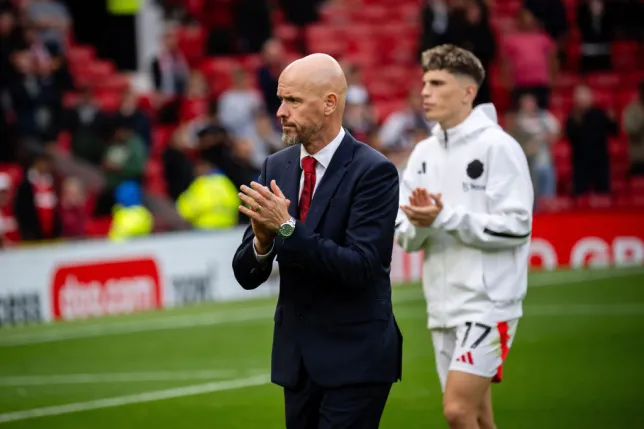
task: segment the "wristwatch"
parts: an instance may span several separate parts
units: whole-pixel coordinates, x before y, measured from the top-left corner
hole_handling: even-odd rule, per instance
[[[293,233],[295,228],[296,222],[295,224],[295,219],[291,217],[291,218],[281,225],[278,230],[277,233],[278,236],[283,239],[289,238]]]

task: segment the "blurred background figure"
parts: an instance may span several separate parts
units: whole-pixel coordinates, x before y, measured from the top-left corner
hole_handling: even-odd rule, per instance
[[[263,108],[263,102],[260,94],[253,87],[245,70],[237,67],[232,73],[232,87],[221,94],[218,107],[219,123],[236,137],[247,137],[252,134],[254,127],[254,116],[256,112]]]
[[[606,71],[612,69],[612,59],[611,61],[612,50],[611,43],[613,40],[615,29],[614,27],[615,23],[611,3],[600,0],[583,0],[576,8],[577,22],[581,35],[581,55],[580,70],[585,73],[600,71]]]
[[[280,41],[276,39],[269,39],[264,45],[262,52],[262,63],[257,72],[257,79],[266,107],[271,115],[275,116],[281,103],[277,95],[277,88],[279,76],[286,65],[284,47]]]
[[[116,114],[116,121],[123,124],[133,131],[133,133],[140,138],[148,152],[150,150],[152,142],[152,133],[150,121],[146,113],[138,107],[138,98],[132,89],[128,88],[123,92],[119,109]]]
[[[559,64],[566,64],[567,60],[565,45],[569,27],[565,3],[561,0],[524,0],[523,4],[525,9],[531,13],[537,21],[539,25],[549,36],[554,42],[556,47],[555,51]]]
[[[39,35],[45,43],[55,46],[57,49],[62,50],[66,43],[66,38],[67,32],[70,26],[70,15],[64,3],[53,0],[32,0],[27,3],[27,14],[29,19],[38,29]]]
[[[505,74],[506,81],[511,89],[515,106],[523,93],[531,93],[536,97],[539,107],[543,109],[548,108],[552,82],[558,66],[556,47],[551,37],[540,29],[534,15],[525,8],[519,12],[517,19],[517,26],[516,31],[506,35],[501,57]]]
[[[608,141],[609,137],[618,135],[618,126],[615,120],[613,112],[608,112],[595,106],[592,90],[583,84],[575,88],[573,110],[566,123],[566,136],[572,148],[573,174],[573,191],[575,195],[581,195],[592,191],[602,194],[610,194],[610,170],[608,150]]]
[[[418,137],[422,136],[422,139],[428,138],[431,132],[432,123],[426,119],[424,110],[422,104],[422,98],[419,88],[414,87],[409,93],[407,99],[407,105],[403,109],[393,112],[387,117],[379,131],[379,136],[380,146],[383,150],[400,151],[408,151],[412,149],[418,141]]]
[[[126,120],[116,117],[113,121],[111,137],[104,150],[101,166],[106,180],[105,189],[97,202],[96,215],[100,216],[109,214],[114,203],[114,192],[120,183],[131,180],[138,182],[142,182],[146,158],[145,146],[141,138],[133,132]]]
[[[93,94],[91,88],[85,87],[81,91],[76,105],[66,111],[64,117],[64,129],[71,134],[71,153],[78,159],[83,160],[95,166],[100,166],[104,150],[104,142],[106,127],[108,124],[108,116],[102,111]]]
[[[555,197],[557,180],[551,148],[558,139],[560,134],[560,125],[558,121],[549,111],[539,108],[536,98],[533,94],[523,94],[519,100],[519,108],[516,115],[514,127],[510,132],[522,146],[527,157],[533,182],[537,204],[539,199],[546,197]]]
[[[17,228],[15,224],[15,219],[11,212],[10,201],[11,203],[11,177],[5,173],[0,173],[0,250],[11,243],[10,235],[16,232]]]
[[[634,100],[626,107],[623,118],[623,127],[629,139],[630,151],[629,149],[630,159],[630,167],[629,172],[631,176],[644,176],[644,79],[639,84],[638,97]]]
[[[176,130],[171,137],[168,145],[164,150],[162,157],[163,161],[165,178],[168,185],[168,192],[173,201],[176,201],[181,194],[188,188],[194,179],[194,175],[193,166],[190,154],[189,135],[188,137],[189,130],[184,127]]]
[[[207,230],[230,228],[238,224],[238,208],[240,201],[237,195],[238,189],[223,173],[214,163],[204,158],[199,158],[195,167],[195,174],[196,178],[186,191],[181,194],[177,201],[177,209],[179,213],[193,228]]]
[[[25,170],[24,178],[18,186],[16,193],[14,210],[20,232],[21,239],[25,241],[34,241],[55,239],[61,236],[60,206],[59,199],[59,188],[53,172],[52,158],[44,152],[42,152],[33,156],[32,161]]]
[[[133,181],[125,181],[118,185],[115,190],[114,199],[116,203],[113,209],[113,217],[108,236],[110,240],[119,242],[128,240],[134,238],[147,236],[152,232],[154,224],[153,216],[143,204],[141,188],[137,182]]]
[[[85,230],[89,217],[86,194],[83,184],[79,178],[73,177],[68,177],[63,182],[61,189],[60,207],[61,227],[61,235],[65,238],[82,239],[85,235]]]

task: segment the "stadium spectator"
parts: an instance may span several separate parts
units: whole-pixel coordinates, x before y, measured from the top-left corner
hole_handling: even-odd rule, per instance
[[[540,109],[548,109],[551,86],[557,66],[556,50],[552,39],[546,34],[539,30],[537,22],[531,12],[524,9],[519,12],[516,31],[507,35],[504,42],[502,60],[506,81],[513,90],[513,98],[516,106],[522,94],[531,93],[535,95]]]
[[[0,173],[0,249],[6,246],[9,240],[7,238],[7,233],[16,227],[12,224],[15,222],[14,217],[9,214],[11,183],[11,179],[9,175],[5,173]]]
[[[423,139],[427,137],[431,131],[433,124],[427,120],[422,104],[422,100],[420,89],[414,87],[409,92],[407,99],[407,105],[404,109],[391,113],[386,119],[379,131],[379,138],[382,150],[402,150],[404,151],[412,149],[417,141],[416,135],[422,131],[424,135]]]
[[[368,143],[368,136],[377,128],[377,123],[371,102],[369,93],[362,80],[361,70],[355,65],[350,64],[345,67],[345,74],[347,82],[346,107],[344,112],[343,125],[356,139]]]
[[[70,15],[66,7],[63,3],[53,0],[31,0],[26,3],[28,19],[35,24],[39,31],[40,36],[45,43],[50,44],[61,50],[65,47],[66,43],[67,32],[70,26]]]
[[[608,113],[599,107],[594,106],[593,94],[591,89],[584,85],[580,85],[575,88],[574,97],[574,106],[566,124],[566,136],[572,148],[573,178],[573,191],[576,196],[582,195],[591,191],[604,194],[610,193],[610,176],[608,146],[609,136],[616,136],[618,132],[618,125],[615,121],[613,112]]]
[[[276,115],[281,102],[277,96],[277,92],[278,78],[286,64],[284,48],[280,41],[276,39],[270,39],[264,45],[262,56],[263,63],[258,70],[257,75],[257,80],[263,96],[266,107],[271,115]]]
[[[125,181],[116,188],[114,194],[114,199],[116,204],[113,210],[113,215],[108,236],[111,241],[121,242],[137,237],[147,236],[152,232],[154,224],[154,219],[151,213],[143,204],[143,198],[140,185],[134,181]]]
[[[132,130],[143,142],[148,151],[150,150],[152,142],[152,133],[150,120],[145,112],[138,107],[138,99],[133,90],[128,88],[122,95],[121,104],[117,113],[117,121],[124,124]]]
[[[272,32],[272,28],[271,15],[269,1],[265,0],[238,0],[235,5],[235,25],[239,39],[240,51],[246,53],[257,53],[261,51],[264,44],[271,36]]]
[[[421,11],[421,26],[420,53],[435,46],[445,43],[447,40],[447,32],[450,21],[450,6],[448,2],[444,0],[428,0],[423,3]]]
[[[255,113],[254,122],[254,131],[251,136],[254,146],[254,159],[253,163],[256,167],[260,167],[265,157],[284,148],[280,132],[275,127],[273,119],[265,109],[261,109]]]
[[[215,164],[202,157],[197,162],[195,168],[196,179],[192,183],[179,197],[176,203],[179,214],[196,229],[222,229],[234,227],[238,222],[238,208],[240,201],[237,195],[238,189]]]
[[[15,16],[11,10],[0,10],[0,88],[4,88],[8,86],[13,75],[13,68],[11,62],[11,54],[21,46],[21,36],[19,30],[16,25],[16,21]]]
[[[551,147],[559,137],[561,125],[551,112],[539,108],[536,98],[531,94],[524,94],[519,101],[519,108],[515,120],[514,128],[511,133],[516,140],[520,143],[527,157],[534,188],[535,198],[538,205],[538,199],[545,197],[554,197],[556,193],[556,186],[557,182]]]
[[[297,44],[297,48],[303,56],[307,53],[307,47],[305,33],[307,25],[316,22],[319,18],[317,7],[323,2],[320,0],[278,0],[278,3],[281,7],[286,21],[294,25],[297,29],[298,34],[296,40]]]
[[[100,166],[102,160],[104,149],[104,140],[105,128],[107,124],[107,117],[100,109],[100,107],[96,101],[91,88],[86,87],[81,90],[79,99],[74,107],[66,111],[65,116],[64,129],[70,132],[71,136],[71,152],[77,158],[86,161],[95,166]]]
[[[16,190],[14,212],[19,226],[20,236],[23,241],[34,241],[59,238],[61,231],[60,208],[58,194],[58,187],[54,176],[52,160],[47,153],[43,152],[34,155],[32,161],[26,171],[23,179]]]
[[[162,154],[162,159],[164,167],[164,174],[168,188],[168,192],[173,201],[177,200],[180,194],[184,192],[190,185],[194,179],[193,164],[189,156],[190,145],[189,144],[189,131],[187,127],[181,127],[175,131],[171,137],[168,145],[164,150]]]
[[[87,208],[87,200],[83,184],[79,178],[73,177],[68,177],[63,182],[61,189],[60,207],[61,227],[61,236],[67,238],[83,238],[85,234],[85,229],[89,216]]]
[[[178,119],[178,113],[180,98],[186,91],[190,74],[190,69],[186,58],[179,47],[177,37],[177,30],[171,27],[166,29],[163,36],[161,52],[153,59],[151,67],[153,84],[156,92],[154,105],[159,111],[158,115],[160,123],[175,123]]]
[[[246,137],[251,136],[254,128],[253,119],[257,111],[263,108],[263,102],[260,94],[252,88],[246,72],[242,68],[238,68],[232,71],[232,87],[223,92],[219,99],[219,106],[218,111],[220,124],[225,128],[236,138]]]
[[[624,130],[628,136],[630,145],[630,175],[635,176],[644,176],[644,79],[639,84],[639,89],[638,98],[630,103],[624,111],[623,122],[623,126]]]
[[[485,70],[489,70],[489,66],[494,58],[496,50],[496,42],[489,22],[489,18],[487,6],[482,0],[466,0],[462,6],[454,9],[450,16],[448,30],[445,38],[447,42],[471,51],[479,58]],[[478,92],[475,105],[491,102],[491,97],[489,79],[486,77]]]
[[[614,20],[611,3],[604,2],[603,0],[585,0],[577,6],[577,24],[581,34],[581,53],[580,70],[585,73],[610,70],[612,68],[611,53],[612,55],[611,44],[614,33]]]
[[[106,183],[105,188],[97,202],[96,211],[96,215],[108,215],[114,203],[114,192],[118,185],[125,181],[133,180],[139,182],[143,179],[143,175],[146,159],[145,147],[143,142],[140,137],[135,134],[126,122],[116,117],[113,124],[113,128],[112,138],[109,140],[104,152],[102,163],[102,168],[105,175]]]
[[[524,8],[528,10],[539,22],[547,34],[554,40],[557,47],[557,54],[559,62],[564,64],[566,55],[565,47],[565,43],[569,25],[565,6],[562,0],[524,0]]]

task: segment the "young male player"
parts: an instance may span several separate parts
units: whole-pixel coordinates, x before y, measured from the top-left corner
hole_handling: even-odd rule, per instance
[[[442,389],[444,414],[451,429],[495,429],[491,402],[490,385],[501,380],[503,362],[514,339],[527,287],[528,249],[532,223],[533,190],[526,158],[519,144],[497,125],[495,106],[487,104],[473,108],[473,102],[485,73],[480,61],[470,52],[451,45],[441,45],[423,53],[423,105],[428,119],[437,122],[431,137],[417,144],[409,159],[401,184],[401,208],[396,223],[397,241],[407,251],[425,250],[423,284],[436,359],[436,365]]]

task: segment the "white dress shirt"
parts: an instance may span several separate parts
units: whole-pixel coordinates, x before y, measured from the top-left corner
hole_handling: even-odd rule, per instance
[[[300,181],[298,201],[301,196],[305,176],[302,167],[302,159],[307,156],[312,156],[316,161],[316,181],[313,193],[312,198],[334,155],[346,134],[345,130],[341,127],[339,134],[327,145],[314,155],[310,155],[305,149],[304,145],[301,145],[300,156],[300,168],[302,171]],[[270,251],[264,255],[258,254],[253,242],[253,249],[259,262],[263,262],[273,252],[273,247],[271,247]]]

